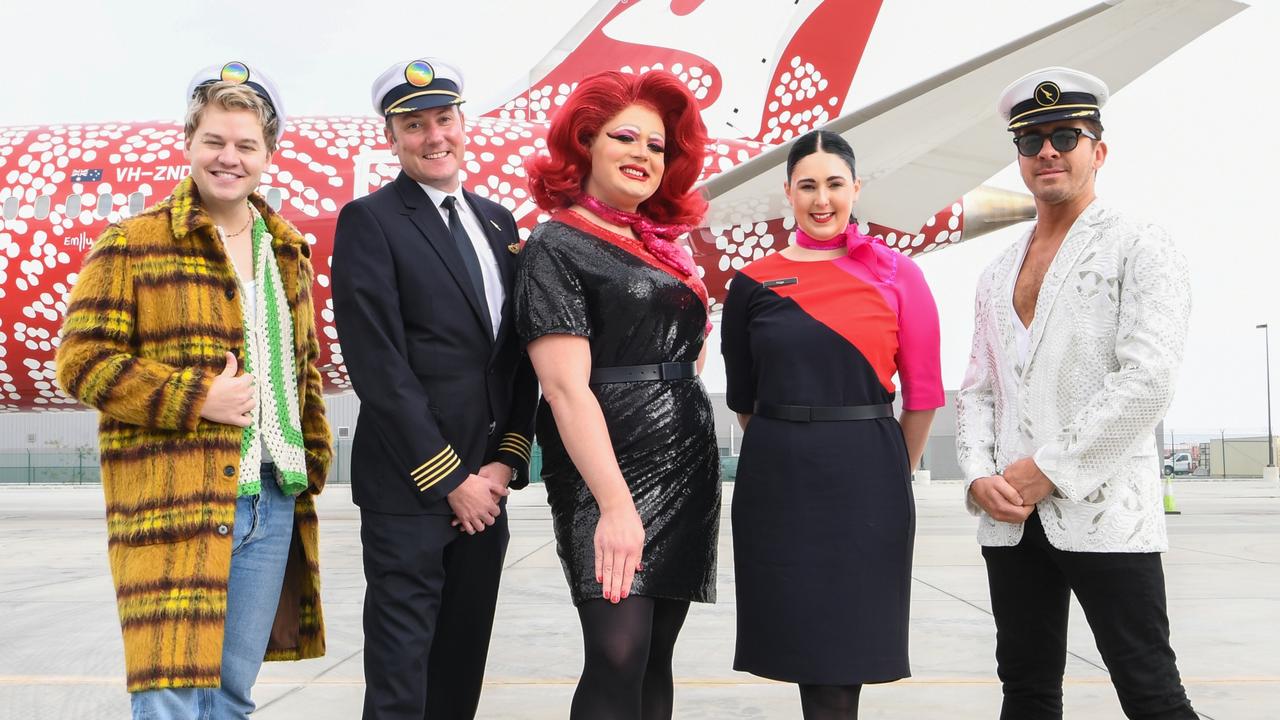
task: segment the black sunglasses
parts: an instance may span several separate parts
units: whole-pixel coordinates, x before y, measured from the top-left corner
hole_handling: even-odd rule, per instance
[[[1035,133],[1029,133],[1013,138],[1014,142],[1020,155],[1028,157],[1034,157],[1040,153],[1044,143],[1047,137],[1055,150],[1063,153],[1072,151],[1077,147],[1080,135],[1096,140],[1098,139],[1092,132],[1081,128],[1069,127],[1056,129],[1047,135]]]

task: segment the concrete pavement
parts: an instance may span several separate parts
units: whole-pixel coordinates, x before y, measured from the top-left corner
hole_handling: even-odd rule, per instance
[[[106,555],[101,490],[95,486],[0,487],[0,719],[128,718],[121,645]],[[1174,485],[1182,515],[1168,517],[1172,548],[1165,558],[1174,647],[1194,705],[1212,720],[1280,717],[1280,509],[1280,487],[1256,481],[1210,482],[1180,480]],[[1000,688],[994,676],[994,635],[983,564],[955,482],[916,487],[918,515],[912,610],[912,679],[863,691],[862,718],[995,718],[998,714]],[[509,509],[512,535],[479,718],[531,720],[566,717],[582,657],[577,621],[554,550],[549,514],[540,485],[514,494]],[[360,565],[358,515],[346,486],[331,486],[321,497],[322,569],[329,652],[325,658],[295,663],[267,663],[254,694],[263,720],[359,718],[362,694],[361,609],[364,582]],[[676,718],[798,718],[795,688],[733,672],[734,580],[728,509],[733,487],[728,485],[720,539],[719,604],[694,606],[676,647]],[[1123,717],[1082,613],[1073,605],[1066,687],[1067,718],[1118,718]]]

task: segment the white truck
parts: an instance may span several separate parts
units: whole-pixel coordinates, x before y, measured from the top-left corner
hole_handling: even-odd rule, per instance
[[[1190,454],[1185,452],[1180,452],[1164,459],[1163,466],[1164,475],[1182,475],[1191,474],[1195,469],[1195,464],[1192,460]]]

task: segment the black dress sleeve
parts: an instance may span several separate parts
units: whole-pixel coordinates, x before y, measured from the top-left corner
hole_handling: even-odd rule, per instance
[[[565,334],[591,338],[592,326],[581,272],[567,243],[568,238],[544,225],[537,228],[522,251],[515,285],[514,306],[517,333],[526,344],[548,334]]]
[[[750,301],[757,283],[739,272],[731,281],[721,316],[721,350],[723,355],[727,382],[726,389],[726,400],[728,407],[736,413],[753,414],[756,395],[756,374],[750,348],[749,325]]]

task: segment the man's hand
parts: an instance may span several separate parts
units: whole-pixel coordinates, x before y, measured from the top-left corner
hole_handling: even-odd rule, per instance
[[[237,377],[238,365],[236,358],[232,353],[226,352],[226,367],[214,380],[210,387],[200,412],[201,417],[210,421],[241,427],[248,427],[252,420],[251,413],[256,404],[254,397],[254,379],[252,375],[246,374]]]
[[[1022,505],[1033,506],[1054,491],[1055,487],[1049,479],[1039,468],[1031,457],[1023,457],[1010,465],[1003,471],[1003,476],[1007,483],[1022,497]]]
[[[494,524],[501,511],[497,501],[510,492],[503,483],[499,483],[483,475],[473,474],[446,496],[455,516],[451,524],[470,534],[481,532]]]
[[[1024,505],[1022,496],[1000,474],[976,479],[970,484],[969,493],[974,502],[995,520],[1011,523],[1023,523],[1034,509],[1034,504]]]
[[[496,461],[485,465],[480,468],[477,474],[489,479],[502,488],[508,491],[499,495],[495,495],[495,501],[501,500],[500,498],[509,494],[509,485],[513,477],[513,470],[510,466],[500,462]]]

